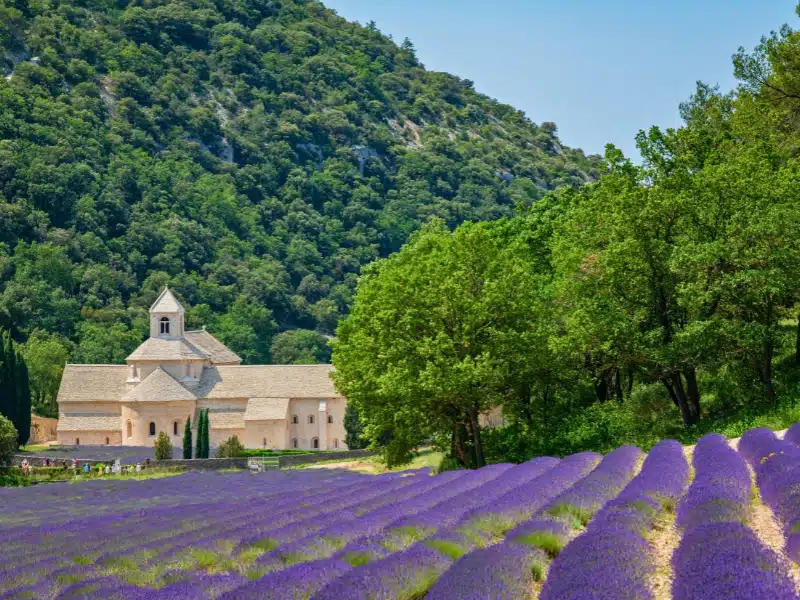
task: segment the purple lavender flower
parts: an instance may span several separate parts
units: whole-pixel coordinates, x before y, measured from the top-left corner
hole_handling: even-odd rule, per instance
[[[692,460],[695,468],[695,479],[679,506],[677,524],[687,530],[702,524],[716,521],[745,523],[748,517],[752,486],[749,471],[743,458],[728,445],[727,439],[718,434],[708,434],[697,443]]]
[[[306,600],[323,587],[350,569],[350,565],[338,559],[325,559],[312,562],[295,565],[279,572],[270,574],[260,579],[230,591],[221,596],[219,600]]]
[[[383,600],[421,597],[432,584],[453,562],[448,557],[422,544],[418,544],[406,551],[394,554],[384,559],[347,572],[329,584],[314,596],[314,600]]]
[[[426,596],[426,600],[451,600],[457,598],[461,600],[515,600],[528,597],[536,572],[540,577],[548,559],[542,550],[519,544],[503,543],[467,554],[456,562],[451,569],[445,572],[431,588]]]
[[[697,526],[686,533],[673,557],[674,574],[673,593],[674,600],[706,600],[710,598],[724,598],[728,600],[750,600],[754,599],[795,600],[799,597],[788,574],[788,567],[778,555],[760,543],[752,531],[741,523],[725,522],[713,522]]]

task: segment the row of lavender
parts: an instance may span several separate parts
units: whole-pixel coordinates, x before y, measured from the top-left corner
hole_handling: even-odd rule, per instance
[[[703,437],[697,444],[693,458],[695,479],[678,507],[677,524],[685,532],[673,557],[674,578],[673,600],[701,600],[709,598],[747,599],[752,598],[769,598],[775,600],[796,600],[800,598],[790,577],[787,561],[760,542],[754,532],[747,525],[751,511],[752,491],[751,477],[743,455],[733,450],[724,436],[713,434]]]
[[[741,439],[739,449],[751,465],[756,475],[756,480],[763,502],[771,508],[784,531],[787,553],[795,562],[800,563],[800,445],[800,422],[789,429],[782,440],[778,439],[771,430],[763,428],[750,430]]]

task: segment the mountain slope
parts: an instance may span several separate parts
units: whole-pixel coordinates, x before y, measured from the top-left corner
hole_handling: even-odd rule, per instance
[[[560,145],[554,124],[535,125],[519,112],[475,92],[470,81],[424,70],[408,41],[400,47],[373,27],[349,23],[321,4],[299,0],[73,1],[0,0],[0,235],[0,312],[6,312],[20,339],[41,328],[40,338],[66,346],[76,361],[119,361],[145,332],[144,309],[167,281],[191,307],[189,326],[205,324],[249,362],[270,360],[270,343],[279,329],[306,328],[330,334],[348,307],[359,270],[364,264],[398,249],[420,224],[437,215],[453,226],[464,220],[496,219],[562,185],[578,186],[597,177],[598,159]]]

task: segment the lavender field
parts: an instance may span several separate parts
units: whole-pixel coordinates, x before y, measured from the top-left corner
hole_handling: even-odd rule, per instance
[[[366,600],[525,599],[558,600],[719,599],[798,599],[800,544],[800,426],[795,426],[780,440],[768,429],[749,430],[737,445],[714,433],[703,438],[692,451],[671,440],[659,443],[648,454],[626,445],[605,456],[586,452],[563,458],[537,458],[521,465],[499,464],[477,470],[432,475],[426,470],[372,476],[338,470],[299,470],[260,474],[192,472],[165,479],[66,483],[0,490],[0,599],[163,598]],[[765,539],[762,522],[766,516],[774,528],[776,540]]]

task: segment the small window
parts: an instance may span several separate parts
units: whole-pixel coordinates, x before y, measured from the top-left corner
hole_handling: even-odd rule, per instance
[[[292,448],[298,448],[298,442],[297,438],[293,438],[291,444],[292,442]]]
[[[309,415],[308,418],[308,423],[310,424],[314,424],[314,417],[313,415]]]
[[[126,424],[126,430],[127,438],[131,438],[132,436],[132,423],[129,419]]]
[[[299,419],[297,415],[293,415],[292,418],[292,422],[293,424],[297,424],[299,423]]]
[[[327,418],[327,423],[329,424],[333,424],[334,420],[332,415],[329,415]]]
[[[150,422],[149,427],[149,435],[151,436],[155,436],[156,434],[156,426],[154,422]]]
[[[319,439],[317,438],[313,438],[312,443],[312,445],[314,449],[318,449],[319,447]]]
[[[77,438],[75,440],[75,445],[78,446],[80,445],[80,440],[81,439]]]
[[[105,443],[106,445],[110,445],[110,438],[108,437],[105,438]]]
[[[177,436],[178,434],[178,427],[179,429],[178,421],[174,421],[173,424],[173,435]]]
[[[170,335],[170,320],[166,317],[162,317],[160,321],[160,333],[163,335]]]
[[[339,443],[338,439],[334,439],[333,442],[333,444],[334,448],[338,449],[339,447]]]

